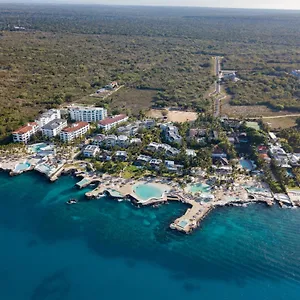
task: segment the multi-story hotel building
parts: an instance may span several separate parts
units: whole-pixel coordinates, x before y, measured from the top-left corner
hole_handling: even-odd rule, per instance
[[[50,138],[57,136],[59,134],[63,128],[67,127],[67,121],[62,119],[54,119],[42,127],[42,132],[43,136]]]
[[[21,142],[26,144],[30,140],[31,136],[35,134],[38,130],[38,124],[35,122],[31,122],[24,126],[13,132],[13,142]]]
[[[52,121],[56,119],[60,119],[61,117],[61,115],[60,110],[56,109],[51,109],[42,114],[36,121],[40,129],[47,124]]]
[[[89,123],[87,122],[76,122],[70,126],[63,129],[62,130],[60,133],[60,139],[64,142],[69,142],[73,140],[82,136],[88,132],[89,128]]]
[[[107,110],[103,108],[97,107],[70,107],[69,109],[70,117],[72,120],[86,122],[96,122],[105,119],[107,116]]]
[[[104,129],[106,131],[118,125],[119,124],[124,122],[128,120],[128,116],[127,116],[124,114],[120,114],[118,115],[114,115],[116,116],[109,117],[103,120],[98,122],[98,128]]]

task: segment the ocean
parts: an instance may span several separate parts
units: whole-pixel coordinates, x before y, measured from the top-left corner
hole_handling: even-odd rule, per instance
[[[169,224],[186,210],[186,205],[179,203],[173,203],[156,208],[137,208],[126,201],[120,202],[106,198],[87,201],[83,194],[91,189],[78,190],[74,185],[77,180],[69,176],[64,176],[54,183],[49,183],[47,179],[35,173],[29,173],[14,177],[10,177],[2,171],[0,180],[0,300],[55,300],[146,299],[201,300],[228,299],[232,300],[265,299],[300,299],[300,209],[282,209],[276,206],[270,208],[256,203],[247,207],[224,207],[212,211],[202,224],[200,228],[190,235],[184,235],[169,229]],[[81,200],[78,204],[69,206],[64,203],[72,197]]]

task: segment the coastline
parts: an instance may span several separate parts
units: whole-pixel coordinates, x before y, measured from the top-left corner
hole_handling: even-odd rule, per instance
[[[208,193],[193,193],[189,191],[189,186],[182,188],[178,183],[169,181],[163,178],[143,178],[139,180],[125,179],[104,174],[100,175],[92,171],[88,172],[86,170],[90,163],[85,161],[62,161],[61,164],[57,164],[55,169],[49,174],[45,174],[42,170],[38,168],[37,160],[33,158],[23,157],[22,158],[11,160],[5,163],[0,163],[0,169],[8,171],[11,176],[17,175],[34,170],[46,176],[50,182],[56,181],[62,174],[71,174],[82,179],[75,184],[80,189],[93,184],[97,185],[93,190],[85,194],[87,199],[101,198],[102,195],[106,195],[113,199],[125,199],[131,201],[134,205],[139,207],[148,206],[158,206],[173,201],[181,202],[189,205],[189,207],[182,216],[175,219],[170,225],[171,229],[188,234],[201,226],[201,223],[209,213],[217,207],[230,206],[246,206],[250,203],[264,203],[269,206],[273,205],[276,201],[281,203],[270,190],[266,184],[247,177],[242,177],[234,183],[232,187],[220,189],[215,189],[211,185],[209,192],[211,199],[208,203],[200,197],[206,197]],[[163,191],[160,198],[152,197],[146,200],[139,197],[134,191],[134,187],[148,184]],[[16,165],[25,161],[30,162],[30,167],[19,172],[15,172]],[[298,203],[291,202],[291,207],[298,206]],[[202,184],[203,180],[199,180],[196,184]]]

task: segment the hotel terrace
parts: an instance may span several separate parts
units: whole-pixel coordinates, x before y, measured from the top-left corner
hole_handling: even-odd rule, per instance
[[[87,122],[77,122],[68,127],[63,129],[60,133],[60,139],[64,142],[69,142],[77,138],[81,137],[88,132],[89,128],[89,123]]]

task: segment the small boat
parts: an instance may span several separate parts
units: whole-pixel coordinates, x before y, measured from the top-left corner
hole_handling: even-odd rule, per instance
[[[66,204],[70,205],[78,203],[78,200],[74,199],[71,199],[67,201]]]

